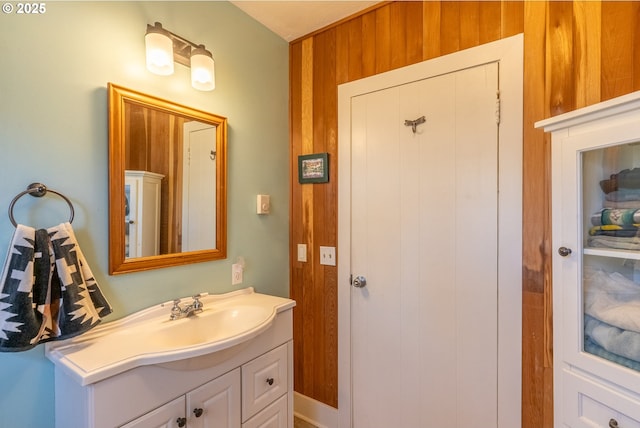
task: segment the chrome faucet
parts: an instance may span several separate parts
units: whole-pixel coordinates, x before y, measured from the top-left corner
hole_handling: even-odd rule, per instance
[[[186,306],[180,307],[181,299],[175,299],[173,302],[173,306],[170,313],[170,320],[174,320],[190,316],[203,311],[203,305],[199,299],[203,296],[200,294],[192,296],[193,302]]]

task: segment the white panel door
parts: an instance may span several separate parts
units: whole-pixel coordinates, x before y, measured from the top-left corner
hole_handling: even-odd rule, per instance
[[[498,127],[496,121],[496,96],[498,89],[498,63],[492,63],[352,98],[351,121],[351,272],[367,279],[366,287],[351,289],[352,418],[354,428],[429,427],[489,428],[497,426],[498,368],[498,266]],[[417,126],[415,132],[403,122],[425,116],[425,123]]]
[[[182,242],[182,251],[192,251],[216,248],[216,143],[216,127],[211,125],[198,122],[186,122],[184,126],[183,196],[183,208],[182,223],[183,227]]]

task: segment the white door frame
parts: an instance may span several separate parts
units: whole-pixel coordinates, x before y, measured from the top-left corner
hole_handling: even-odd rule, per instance
[[[338,269],[338,428],[352,428],[351,337],[351,318],[349,277],[351,273],[351,143],[351,98],[357,96],[379,90],[448,73],[486,63],[499,62],[499,80],[501,107],[499,134],[498,258],[498,427],[512,427],[521,425],[521,380],[522,246],[522,174],[523,106],[523,34],[508,38],[338,86]]]

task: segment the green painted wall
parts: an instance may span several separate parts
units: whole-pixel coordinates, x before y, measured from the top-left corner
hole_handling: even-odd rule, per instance
[[[44,15],[24,15],[0,13],[0,209],[6,210],[15,195],[37,180],[69,196],[77,210],[73,225],[80,244],[102,289],[115,310],[108,321],[158,303],[204,291],[219,294],[239,287],[231,285],[231,265],[239,255],[247,260],[243,286],[253,286],[260,292],[288,296],[288,44],[228,2],[122,2],[47,2]],[[225,260],[116,276],[108,276],[108,179],[107,81],[228,117],[229,123],[228,256]],[[0,427],[53,428],[54,408],[53,365],[45,358],[43,345],[26,352],[0,354]],[[216,63],[216,90],[201,93],[191,88],[188,69],[176,63],[176,74],[164,78],[145,71],[144,38],[147,23],[161,22],[165,28],[195,42],[202,43],[213,52]],[[23,196],[13,211],[18,222],[36,227],[49,227],[68,219],[67,206],[53,194],[41,199]],[[3,262],[14,229],[7,214],[0,215],[0,258]],[[255,215],[256,194],[271,194],[272,215]]]

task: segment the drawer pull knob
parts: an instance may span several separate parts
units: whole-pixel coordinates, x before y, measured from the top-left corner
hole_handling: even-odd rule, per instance
[[[203,409],[201,408],[195,408],[193,411],[193,412],[196,417],[197,418],[201,417],[203,413]]]
[[[177,426],[181,428],[186,426],[186,423],[187,419],[185,418],[179,418],[176,420]]]
[[[618,421],[612,418],[609,422],[609,427],[612,428],[619,428]]]
[[[266,381],[270,386],[273,385],[274,381],[274,378],[267,378]]]

